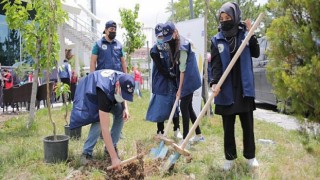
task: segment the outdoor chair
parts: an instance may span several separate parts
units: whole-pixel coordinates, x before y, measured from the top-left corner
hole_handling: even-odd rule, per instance
[[[47,84],[43,84],[39,86],[38,89],[36,98],[37,102],[37,109],[41,108],[40,107],[40,103],[42,100],[45,107],[47,103]],[[53,88],[54,82],[50,82],[49,84],[50,100],[52,103],[53,99]]]

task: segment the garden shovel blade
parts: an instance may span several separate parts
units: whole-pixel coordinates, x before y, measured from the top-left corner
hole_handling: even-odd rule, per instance
[[[155,159],[160,158],[164,159],[163,158],[165,157],[168,150],[168,147],[166,147],[164,142],[163,139],[160,143],[159,147],[157,148],[152,148],[150,152],[150,156]]]
[[[168,171],[175,163],[179,158],[181,155],[179,152],[175,152],[174,154],[170,155],[168,159],[163,166],[162,171]]]

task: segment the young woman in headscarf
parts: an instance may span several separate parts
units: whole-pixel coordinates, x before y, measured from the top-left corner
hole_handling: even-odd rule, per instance
[[[254,127],[253,110],[255,110],[255,104],[254,100],[255,96],[254,87],[254,79],[252,61],[252,57],[259,57],[260,53],[259,45],[256,36],[252,36],[250,40],[219,90],[214,91],[215,97],[214,103],[216,104],[215,113],[222,116],[224,133],[224,150],[226,161],[223,167],[224,170],[230,170],[234,165],[234,161],[237,157],[237,154],[234,129],[236,116],[237,114],[239,116],[243,132],[243,155],[247,160],[248,165],[253,168],[258,167],[259,165],[255,157],[255,148]],[[249,31],[251,27],[251,23],[248,19],[245,23],[241,22],[241,12],[237,3],[226,2],[220,9],[218,14],[220,22],[219,31],[211,40],[211,56],[212,78],[210,84],[213,91],[216,85],[244,39],[245,39],[247,31]]]

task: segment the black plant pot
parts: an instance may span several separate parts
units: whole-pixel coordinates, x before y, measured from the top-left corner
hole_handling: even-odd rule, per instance
[[[43,139],[44,143],[44,161],[47,163],[54,163],[64,161],[66,161],[68,157],[68,148],[69,136],[63,135],[57,135],[57,140],[54,140],[54,136],[52,135],[53,136],[48,136]]]
[[[82,127],[70,130],[69,125],[65,125],[64,127],[65,131],[65,135],[67,135],[72,139],[74,139],[79,140],[81,136],[82,128]]]

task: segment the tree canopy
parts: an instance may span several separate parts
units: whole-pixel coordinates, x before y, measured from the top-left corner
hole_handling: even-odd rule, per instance
[[[128,68],[131,69],[131,54],[137,49],[141,48],[145,43],[146,36],[143,33],[143,24],[140,22],[135,21],[138,17],[139,8],[139,4],[135,4],[134,10],[129,9],[125,9],[123,8],[119,10],[122,24],[120,26],[124,28],[125,28],[126,32],[124,34],[124,39],[125,37],[124,44],[124,51],[125,51],[127,55],[126,55],[128,63]]]
[[[291,108],[294,112],[302,116],[306,116],[311,120],[315,120],[319,122],[320,110],[320,86],[319,82],[320,78],[320,18],[320,1],[316,0],[307,0],[295,1],[285,0],[281,1],[271,0],[268,4],[268,9],[274,18],[270,27],[267,31],[267,38],[270,43],[268,52],[269,62],[267,69],[269,79],[272,83],[274,87],[274,91],[278,98],[288,100]]]

